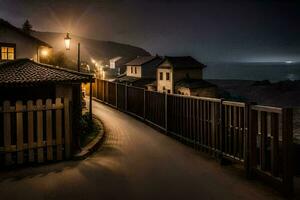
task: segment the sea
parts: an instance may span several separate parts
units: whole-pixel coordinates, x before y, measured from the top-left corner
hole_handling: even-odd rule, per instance
[[[225,79],[248,80],[256,80],[254,81],[268,80],[272,82],[276,82],[280,81],[289,80],[295,81],[296,80],[300,80],[300,63],[292,63],[288,62],[280,63],[271,63],[267,62],[261,63],[232,63],[226,62],[228,63],[206,63],[207,67],[204,70],[204,79]]]

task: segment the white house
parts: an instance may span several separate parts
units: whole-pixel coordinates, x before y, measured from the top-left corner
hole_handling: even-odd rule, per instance
[[[119,77],[116,81],[119,82],[140,87],[144,87],[148,84],[154,82],[156,78],[156,70],[158,65],[162,62],[162,58],[158,56],[140,56],[131,61],[127,63],[126,64],[126,72],[123,76]]]

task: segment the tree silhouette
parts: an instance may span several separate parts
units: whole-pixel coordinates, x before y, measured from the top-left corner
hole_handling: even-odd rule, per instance
[[[32,26],[29,21],[28,18],[24,23],[22,27],[22,29],[25,33],[30,34],[31,30],[32,30]]]

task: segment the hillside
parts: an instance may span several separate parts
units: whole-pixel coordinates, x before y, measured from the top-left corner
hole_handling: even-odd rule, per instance
[[[79,41],[81,44],[81,57],[83,61],[90,61],[91,59],[100,60],[107,62],[111,58],[119,56],[126,58],[134,58],[138,56],[150,55],[147,51],[141,48],[125,44],[118,43],[109,41],[103,41],[91,39],[86,38],[73,35],[71,35],[72,40],[71,41],[71,51],[65,51],[64,41],[65,33],[40,32],[34,31],[32,35],[48,43],[53,47],[54,53],[60,51],[64,52],[74,60],[78,59],[77,58],[77,45]]]

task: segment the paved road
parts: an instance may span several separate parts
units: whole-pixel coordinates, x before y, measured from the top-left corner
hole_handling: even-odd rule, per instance
[[[231,167],[221,167],[214,161],[173,140],[138,121],[109,107],[95,102],[94,107],[94,113],[101,118],[104,123],[107,133],[107,137],[103,145],[95,154],[83,161],[73,161],[18,170],[4,173],[0,172],[0,199],[105,199],[147,199],[151,200],[156,199],[239,199],[274,199],[279,198],[272,195],[273,190],[255,181],[250,182],[244,179],[241,173]]]

